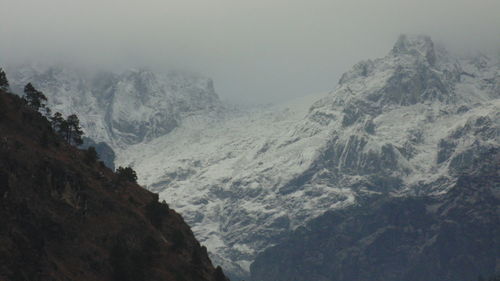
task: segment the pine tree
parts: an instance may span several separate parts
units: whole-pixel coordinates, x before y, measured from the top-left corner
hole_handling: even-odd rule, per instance
[[[66,140],[71,144],[77,145],[81,145],[83,142],[82,138],[83,132],[81,127],[80,126],[78,117],[74,114],[68,116],[67,120],[66,120],[68,128],[67,132],[67,136]]]
[[[137,182],[137,175],[135,171],[130,167],[125,167],[125,168],[120,166],[120,167],[117,168],[116,173],[118,176],[120,180],[124,180],[135,183]]]
[[[36,90],[31,83],[29,83],[24,87],[24,92],[25,94],[23,98],[27,101],[28,105],[37,111],[41,108],[45,108],[45,102],[47,101],[47,97],[40,91]]]
[[[2,68],[0,68],[0,90],[7,91],[9,91],[9,83],[7,79],[6,74]]]
[[[82,145],[83,141],[82,137],[84,133],[83,132],[77,115],[73,114],[71,115],[65,120],[60,112],[56,112],[50,119],[51,124],[56,133],[61,136],[64,140],[70,144],[77,145],[75,146]]]
[[[66,133],[62,131],[63,124],[65,121],[61,113],[60,112],[56,112],[51,118],[50,116],[50,120],[52,127],[59,135],[64,136],[65,136]]]
[[[69,131],[70,129],[67,120],[63,119],[61,123],[59,128],[58,133],[66,142],[69,142]]]

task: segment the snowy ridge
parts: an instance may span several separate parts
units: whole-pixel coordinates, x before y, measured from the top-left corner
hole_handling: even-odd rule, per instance
[[[276,196],[282,186],[306,172],[321,152],[318,148],[326,145],[330,138],[329,131],[321,125],[310,123],[313,127],[305,129],[297,126],[307,116],[309,106],[317,96],[300,99],[292,104],[282,105],[236,117],[228,116],[223,120],[192,119],[170,133],[149,143],[132,146],[119,156],[118,163],[129,164],[139,171],[140,181],[178,209],[191,225],[199,240],[211,250],[217,263],[223,263],[227,269],[238,272],[242,270],[234,266],[232,261],[236,261],[247,272],[251,259],[256,253],[255,245],[240,243],[246,240],[253,244],[253,237],[258,231],[262,237],[258,249],[264,247],[265,240],[288,231],[291,227],[301,225],[301,221],[312,214],[319,215],[325,210],[339,205],[352,203],[354,199],[351,190],[317,185],[308,189],[316,195],[295,193],[284,196]]]
[[[471,162],[476,154],[488,147],[499,145],[500,120],[499,65],[486,57],[459,59],[447,54],[444,49],[435,47],[430,38],[423,36],[402,36],[387,57],[359,63],[342,77],[336,90],[330,93],[235,117],[191,119],[170,133],[150,142],[132,146],[119,156],[118,164],[131,164],[139,173],[141,182],[154,191],[182,213],[202,243],[208,247],[216,263],[220,263],[233,274],[245,276],[252,261],[256,254],[277,241],[286,233],[328,210],[355,203],[356,197],[383,192],[395,194],[416,193],[445,193],[459,172]]]
[[[182,122],[187,116],[199,114],[203,115],[220,111],[221,105],[210,79],[189,74],[175,72],[165,73],[159,73],[144,69],[132,69],[118,73],[106,72],[95,73],[78,68],[64,65],[52,66],[34,64],[17,67],[13,67],[9,78],[17,92],[22,93],[22,87],[29,82],[42,91],[48,96],[50,108],[54,111],[59,111],[66,115],[73,113],[77,113],[87,136],[97,141],[103,141],[109,144],[114,148],[122,148],[128,145],[143,142],[168,133]]]

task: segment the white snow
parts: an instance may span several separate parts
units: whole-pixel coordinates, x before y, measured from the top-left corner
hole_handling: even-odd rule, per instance
[[[397,169],[387,174],[403,180],[404,188],[395,192],[411,192],[414,186],[432,183],[441,178],[451,178],[448,171],[449,160],[438,165],[436,161],[438,143],[470,120],[482,116],[495,116],[500,110],[498,96],[483,87],[483,77],[498,77],[498,66],[490,66],[485,70],[469,69],[477,78],[464,77],[459,81],[452,81],[454,97],[450,100],[430,100],[404,106],[374,102],[374,106],[382,110],[380,114],[364,115],[351,126],[342,126],[345,106],[368,100],[372,94],[385,87],[401,66],[412,73],[423,59],[421,55],[389,55],[384,58],[362,63],[346,74],[343,83],[332,93],[315,95],[274,107],[227,114],[222,118],[198,117],[186,120],[172,132],[150,142],[134,145],[119,153],[118,165],[131,165],[139,172],[140,182],[150,189],[160,192],[160,196],[181,212],[192,226],[201,243],[206,244],[215,261],[234,271],[247,272],[253,256],[272,244],[273,239],[330,209],[341,208],[354,203],[356,192],[374,193],[378,191],[364,187],[370,176],[361,170],[351,172],[352,152],[362,148],[356,165],[363,166],[370,153],[378,155],[388,143],[397,149],[410,146],[414,151],[411,158],[396,152]],[[331,147],[340,149],[335,162],[337,172],[330,167],[317,169],[303,185],[290,191],[282,190],[295,180],[328,159],[321,160],[325,152]],[[432,72],[444,76],[445,71],[455,71],[458,65],[469,66],[468,60],[442,59],[434,66],[428,66]],[[469,141],[457,144],[456,154],[472,146],[473,137]],[[366,118],[371,118],[376,132],[372,134],[365,132]],[[456,114],[457,110],[465,105],[471,108],[468,112]],[[358,73],[365,65],[370,70],[366,76]],[[362,146],[353,142],[353,138],[366,143]],[[489,144],[498,146],[498,138]],[[361,186],[360,191],[355,191],[352,186]],[[437,188],[436,193],[445,191]],[[499,127],[498,116],[495,120]]]

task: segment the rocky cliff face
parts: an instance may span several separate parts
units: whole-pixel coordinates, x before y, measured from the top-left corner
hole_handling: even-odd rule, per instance
[[[252,280],[264,281],[297,280],[303,281],[340,280],[431,281],[461,281],[476,280],[480,276],[491,276],[499,273],[500,242],[500,151],[498,148],[485,152],[479,160],[473,162],[457,177],[457,181],[447,193],[435,196],[390,197],[380,196],[359,200],[357,205],[341,210],[328,212],[300,228],[284,241],[260,254],[252,265]]]
[[[167,204],[158,202],[158,196],[133,183],[122,180],[109,169],[85,157],[85,153],[67,144],[52,132],[50,125],[42,115],[27,107],[19,97],[0,91],[0,279],[8,281],[23,280],[186,280],[228,281],[220,268],[214,268],[208,257],[206,249],[197,242],[190,229],[179,214],[169,208]]]
[[[120,73],[104,72],[95,73],[68,66],[47,66],[34,64],[22,66],[13,67],[9,75],[13,89],[20,93],[25,84],[30,82],[37,88],[45,93],[49,100],[49,106],[55,111],[59,111],[66,115],[77,112],[81,118],[81,122],[87,136],[97,142],[105,142],[116,148],[122,148],[132,144],[143,142],[167,134],[179,125],[186,116],[215,112],[222,107],[210,79],[181,73],[159,73],[144,69],[124,71]]]
[[[487,148],[498,146],[500,128],[499,101],[500,93],[496,88],[500,80],[498,63],[487,60],[483,57],[459,60],[448,55],[445,50],[435,48],[429,37],[413,37],[401,36],[388,56],[372,61],[361,62],[341,78],[338,88],[330,95],[312,106],[308,118],[315,123],[333,124],[334,135],[328,142],[322,155],[311,168],[309,180],[335,183],[346,180],[345,186],[357,182],[361,188],[375,191],[392,190],[404,190],[410,192],[440,192],[447,188],[442,183],[469,164],[476,154]],[[321,178],[314,179],[313,175],[318,176],[321,170]]]

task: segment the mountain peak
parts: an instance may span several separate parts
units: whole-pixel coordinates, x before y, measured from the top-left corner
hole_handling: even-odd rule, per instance
[[[80,112],[86,112],[81,121],[87,136],[98,142],[104,141],[113,146],[121,147],[147,141],[168,133],[176,127],[188,116],[199,114],[215,112],[223,107],[214,88],[212,80],[201,75],[178,71],[156,71],[146,68],[129,69],[121,71],[80,71],[80,67],[68,65],[49,65],[37,64],[32,66],[28,64],[18,68],[11,75],[12,87],[15,92],[21,93],[24,85],[29,82],[48,95],[49,103],[52,109],[69,116],[73,111]]]
[[[434,65],[436,61],[436,54],[434,44],[432,40],[429,36],[425,35],[410,35],[402,34],[398,38],[391,51],[391,55],[420,55],[425,57],[430,65]]]

